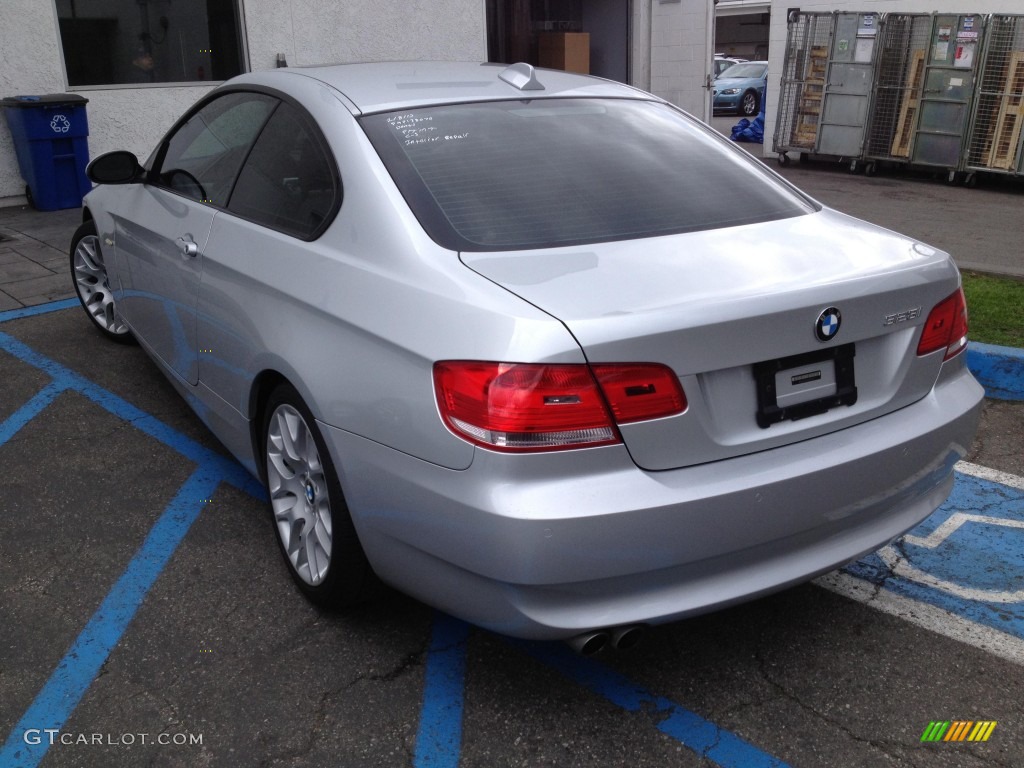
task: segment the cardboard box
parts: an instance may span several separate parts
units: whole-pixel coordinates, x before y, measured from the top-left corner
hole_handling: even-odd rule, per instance
[[[546,32],[539,35],[539,66],[549,68],[586,74],[590,71],[590,62],[589,33],[579,32],[564,32],[550,33]]]

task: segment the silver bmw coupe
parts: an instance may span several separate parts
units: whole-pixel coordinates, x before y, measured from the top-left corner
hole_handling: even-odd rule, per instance
[[[699,614],[805,581],[872,551],[912,528],[943,502],[976,428],[983,392],[964,364],[968,320],[958,272],[947,253],[821,206],[695,119],[650,94],[600,79],[518,65],[417,62],[280,69],[243,75],[213,90],[177,122],[144,164],[127,151],[100,155],[88,168],[93,183],[70,252],[77,293],[93,325],[114,341],[137,340],[232,454],[265,483],[281,551],[300,590],[317,603],[340,606],[364,599],[380,581],[483,627],[524,638],[577,638],[585,650],[628,641],[636,628]]]

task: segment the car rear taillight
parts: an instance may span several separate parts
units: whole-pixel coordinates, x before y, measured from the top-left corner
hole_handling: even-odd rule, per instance
[[[686,409],[687,401],[677,378],[670,368],[658,364],[600,364],[591,367],[611,408],[615,421],[619,424],[655,419],[680,413]]]
[[[687,403],[677,378],[668,367],[651,364],[597,365],[593,370],[585,364],[524,364],[472,361],[447,361],[434,364],[435,390],[441,416],[451,430],[470,441],[489,448],[507,451],[538,451],[607,445],[622,441],[615,425],[672,415],[684,411]]]
[[[950,359],[964,350],[967,344],[968,322],[966,303],[962,287],[933,308],[924,325],[917,352],[919,356],[929,354],[945,347],[944,361]]]

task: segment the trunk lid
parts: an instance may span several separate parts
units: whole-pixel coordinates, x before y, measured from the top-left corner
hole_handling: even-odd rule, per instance
[[[591,363],[647,362],[667,364],[678,375],[688,400],[688,410],[676,416],[620,427],[634,461],[643,469],[664,470],[732,457],[830,433],[901,408],[928,394],[941,366],[943,353],[916,356],[920,328],[933,306],[957,289],[960,277],[948,254],[826,208],[816,213],[759,224],[670,236],[546,250],[460,254],[466,266],[564,322]],[[815,325],[826,309],[838,308],[841,324],[832,337],[822,342],[816,335]],[[781,421],[772,407],[789,409]],[[848,384],[857,388],[853,403]]]

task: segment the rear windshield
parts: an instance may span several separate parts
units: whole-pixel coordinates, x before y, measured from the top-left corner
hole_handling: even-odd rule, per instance
[[[743,151],[735,151],[711,130],[664,104],[637,100],[539,99],[519,101],[459,104],[372,115],[362,119],[365,130],[424,229],[440,245],[458,251],[520,250],[647,237],[727,227],[795,216],[815,210],[808,202],[760,170]]]

